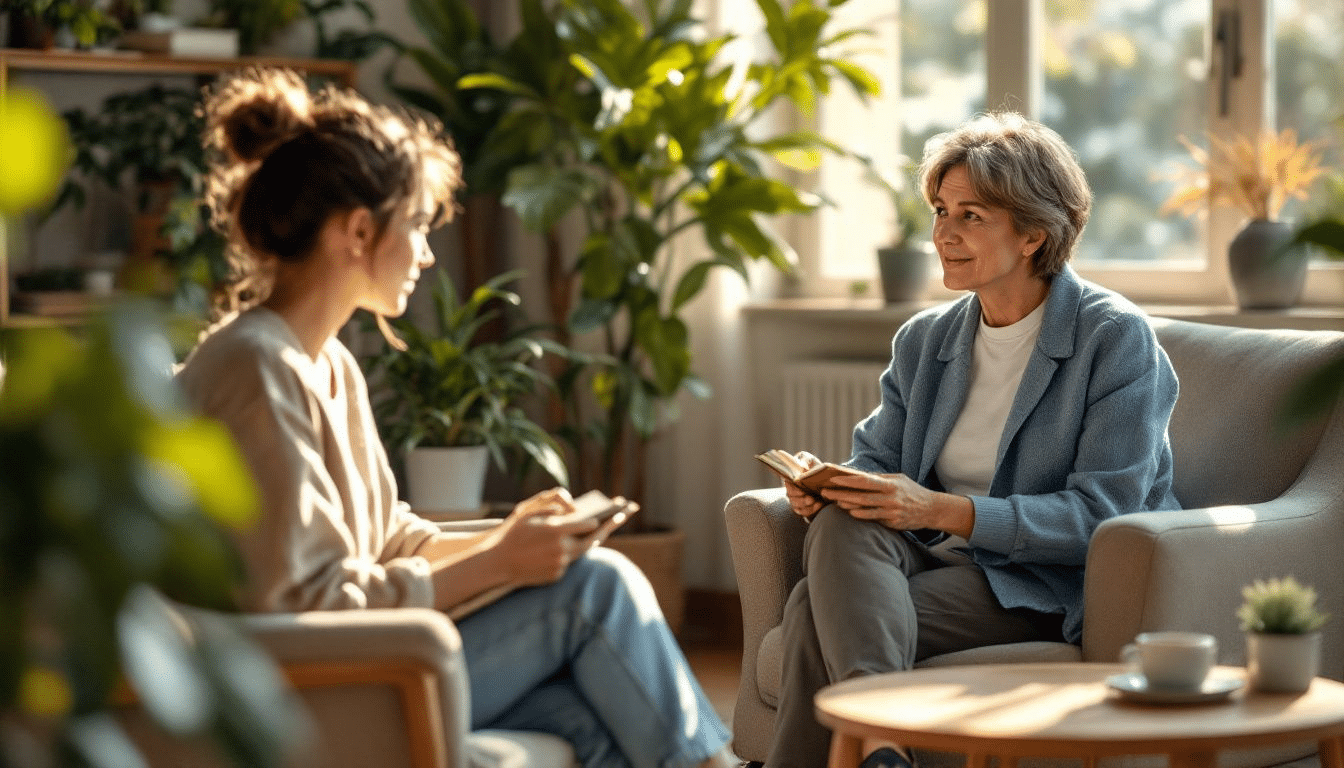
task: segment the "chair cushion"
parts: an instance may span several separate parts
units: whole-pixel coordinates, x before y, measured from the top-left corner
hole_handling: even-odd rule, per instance
[[[1002,663],[1053,662],[1082,662],[1081,649],[1077,646],[1062,642],[1036,641],[985,646],[931,657],[916,663],[917,668],[945,666]],[[760,697],[772,707],[778,707],[783,648],[782,628],[777,626],[765,634],[757,654],[756,681]]]

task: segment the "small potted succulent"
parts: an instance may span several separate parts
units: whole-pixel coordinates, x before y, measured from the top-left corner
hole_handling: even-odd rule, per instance
[[[1247,666],[1250,685],[1257,690],[1271,692],[1300,692],[1308,688],[1319,667],[1321,628],[1328,616],[1316,608],[1317,595],[1312,587],[1300,584],[1291,576],[1263,581],[1257,580],[1242,589],[1244,601],[1237,613],[1247,639]]]

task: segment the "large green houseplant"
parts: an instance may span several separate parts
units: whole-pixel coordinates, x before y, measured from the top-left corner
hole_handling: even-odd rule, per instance
[[[374,391],[374,407],[383,439],[398,459],[405,458],[411,506],[427,512],[452,512],[478,508],[487,458],[501,469],[514,468],[521,475],[532,461],[563,486],[569,483],[567,470],[554,438],[522,409],[526,400],[550,385],[549,377],[536,365],[547,351],[559,351],[550,341],[536,337],[535,329],[504,313],[520,304],[518,295],[504,286],[521,276],[517,271],[495,277],[460,300],[448,272],[439,269],[433,297],[435,310],[431,327],[423,329],[405,317],[391,322],[406,349],[388,347],[364,360]],[[442,492],[430,488],[429,483],[449,477],[437,462],[446,453],[461,454],[447,449],[468,449],[475,467],[468,483],[447,483]],[[491,324],[504,327],[490,339],[481,338],[482,331]],[[458,495],[464,485],[472,488],[465,501]],[[425,460],[435,465],[422,475],[420,468]]]
[[[831,145],[812,131],[770,132],[779,107],[808,114],[839,78],[864,97],[879,90],[876,77],[846,58],[845,42],[860,32],[830,30],[833,13],[843,2],[757,0],[771,45],[769,54],[758,60],[727,60],[730,35],[706,36],[688,1],[646,0],[634,8],[617,0],[518,0],[522,29],[508,44],[491,43],[465,2],[410,1],[431,45],[413,54],[438,87],[436,96],[451,131],[457,118],[477,128],[488,117],[487,132],[473,134],[468,165],[484,180],[503,178],[503,202],[547,242],[544,269],[551,314],[561,341],[590,353],[570,356],[556,376],[564,396],[564,435],[572,445],[577,484],[642,499],[646,442],[677,418],[675,400],[682,391],[705,397],[710,389],[693,371],[690,334],[683,313],[717,267],[747,275],[747,263],[763,258],[783,271],[793,268],[789,248],[769,231],[768,219],[811,211],[817,204],[777,162],[810,169]],[[565,220],[577,222],[581,241],[571,250],[559,233]],[[696,232],[703,238],[703,252],[682,236]]]

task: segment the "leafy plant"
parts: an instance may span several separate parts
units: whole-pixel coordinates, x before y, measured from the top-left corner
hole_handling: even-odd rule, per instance
[[[91,47],[97,43],[109,41],[121,32],[121,25],[114,17],[104,11],[91,0],[55,0],[47,7],[46,16],[54,28],[68,28],[79,46],[85,48]]]
[[[87,48],[99,42],[106,42],[122,30],[117,19],[91,0],[8,0],[0,3],[0,12],[9,11],[36,20],[49,31],[67,27],[79,46]]]
[[[1317,594],[1312,587],[1301,585],[1291,575],[1283,578],[1272,578],[1266,581],[1257,580],[1242,589],[1244,601],[1237,613],[1243,631],[1274,634],[1303,634],[1315,631],[1323,625],[1328,616],[1316,609]]]
[[[386,33],[374,29],[375,16],[372,6],[364,0],[301,0],[304,13],[312,21],[315,35],[315,58],[336,59],[351,61],[362,61],[388,45],[398,49],[402,46],[397,39]],[[362,16],[368,30],[363,32],[348,28],[342,29],[333,35],[328,28],[325,18],[328,14],[349,7],[353,8]]]
[[[1201,169],[1183,168],[1174,175],[1181,185],[1162,205],[1160,213],[1178,211],[1186,215],[1196,215],[1211,205],[1231,205],[1254,220],[1275,220],[1287,199],[1306,199],[1308,189],[1324,173],[1320,142],[1299,142],[1295,131],[1287,129],[1277,134],[1269,133],[1253,139],[1240,135],[1230,140],[1210,135],[1210,149],[1206,151],[1184,137],[1180,139]]]
[[[645,0],[636,11],[618,0],[518,0],[522,29],[506,46],[491,43],[465,2],[410,1],[431,48],[413,54],[440,89],[436,94],[450,128],[456,118],[487,129],[467,167],[489,181],[506,169],[503,200],[531,230],[546,235],[545,275],[553,320],[566,347],[581,337],[597,340],[601,353],[566,358],[557,376],[565,413],[562,433],[572,445],[583,485],[634,498],[642,497],[644,444],[678,416],[673,401],[680,391],[708,397],[709,386],[693,373],[689,331],[681,314],[718,267],[746,276],[746,263],[763,258],[784,271],[793,269],[790,249],[770,232],[765,221],[778,216],[810,212],[819,202],[776,171],[775,162],[811,169],[832,145],[810,130],[770,134],[764,116],[781,106],[809,113],[838,77],[863,96],[879,91],[875,77],[845,57],[844,43],[860,31],[827,31],[834,11],[845,2],[757,0],[773,51],[764,61],[726,60],[732,35],[705,37],[688,1]],[[709,252],[699,259],[673,254],[673,243],[698,230]],[[583,232],[576,253],[564,253],[559,223],[572,216]]]
[[[547,341],[535,337],[535,327],[510,324],[502,309],[519,305],[519,295],[503,287],[522,273],[512,272],[497,276],[470,293],[462,302],[451,279],[443,269],[436,272],[434,328],[423,330],[407,319],[392,320],[392,325],[407,346],[405,350],[389,348],[363,361],[376,391],[373,405],[384,441],[399,454],[417,446],[440,447],[485,445],[499,468],[506,468],[510,457],[520,450],[562,485],[569,483],[567,469],[551,434],[525,414],[520,404],[552,381],[535,365],[547,351],[563,352]],[[505,329],[497,340],[478,339],[487,325],[502,323]]]
[[[302,16],[303,12],[302,0],[210,0],[207,22],[211,25],[235,29],[239,31],[239,51],[245,55],[253,55],[279,32]]]
[[[152,311],[139,305],[125,307],[82,330],[79,341],[57,327],[9,331],[2,344],[7,367],[0,390],[0,448],[7,460],[0,467],[0,764],[106,766],[136,764],[134,749],[108,711],[115,689],[127,681],[154,722],[177,736],[212,734],[238,766],[279,765],[284,747],[301,725],[271,665],[222,615],[186,618],[162,599],[211,608],[228,608],[240,578],[240,561],[226,530],[249,525],[257,511],[257,494],[225,428],[182,409],[168,372],[173,358]]]
[[[136,210],[143,212],[151,206],[148,184],[165,183],[174,189],[190,191],[204,169],[204,153],[201,137],[203,122],[195,112],[199,94],[190,90],[153,84],[146,88],[113,94],[105,99],[96,113],[76,107],[63,113],[75,151],[74,169],[115,189],[122,188],[129,180],[136,188]],[[69,202],[82,207],[86,198],[86,190],[77,177],[69,177],[53,207],[57,209]]]
[[[884,173],[870,157],[858,156],[859,161],[865,166],[865,178],[883,190],[889,198],[895,219],[895,235],[890,245],[900,250],[911,245],[917,236],[921,235],[928,226],[930,219],[930,210],[921,193],[913,173],[915,164],[907,157],[901,156],[896,174]]]
[[[521,43],[527,36],[521,33],[507,49],[496,45],[476,15],[468,0],[408,0],[408,10],[429,43],[427,47],[407,46],[400,51],[411,58],[433,82],[434,91],[399,83],[392,76],[395,67],[389,68],[387,87],[404,101],[438,116],[453,140],[463,166],[463,194],[499,194],[504,190],[509,170],[533,159],[540,147],[508,144],[503,140],[513,134],[506,125],[525,118],[508,114],[517,96],[508,92],[464,86],[463,81],[470,76],[496,72],[505,67],[521,64],[530,54],[538,67],[554,62],[557,51],[531,49]],[[577,72],[570,73],[552,64],[544,76],[577,78]],[[530,19],[540,10],[534,4],[520,0]],[[540,35],[530,35],[529,42],[536,46],[544,37]]]
[[[1283,413],[1286,424],[1300,424],[1323,414],[1344,396],[1344,356],[1330,361],[1298,382],[1290,392]],[[1292,241],[1285,248],[1303,244],[1318,246],[1327,258],[1344,261],[1344,176],[1336,175],[1333,179],[1337,191],[1334,196],[1335,206],[1334,211],[1304,225],[1296,232]]]
[[[198,92],[154,84],[142,89],[114,94],[106,98],[95,114],[78,108],[63,113],[75,151],[73,167],[79,175],[68,175],[50,211],[58,210],[65,205],[84,206],[87,197],[86,180],[95,180],[115,190],[127,190],[133,195],[136,213],[149,216],[148,236],[157,240],[132,245],[164,258],[175,275],[179,299],[190,296],[189,308],[198,314],[204,307],[205,286],[213,285],[229,269],[222,237],[209,226],[209,214],[197,201],[206,160],[202,143],[203,120],[197,113]]]

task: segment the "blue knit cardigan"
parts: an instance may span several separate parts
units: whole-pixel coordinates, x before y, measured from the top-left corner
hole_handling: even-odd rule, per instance
[[[1052,280],[1040,332],[1005,425],[988,497],[972,497],[976,516],[968,547],[1002,605],[1064,614],[1064,637],[1075,644],[1082,640],[1083,572],[1089,540],[1101,521],[1128,512],[1180,508],[1172,492],[1172,456],[1166,429],[1179,391],[1175,373],[1140,309],[1118,295],[1084,281],[1068,266]],[[873,472],[901,472],[929,488],[940,489],[932,468],[967,398],[973,346],[981,314],[978,298],[973,293],[954,303],[926,310],[907,321],[895,334],[891,364],[881,378],[882,402],[854,429],[851,465]],[[919,531],[918,537],[928,544],[942,537]]]

